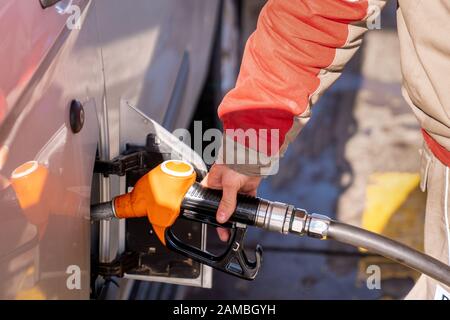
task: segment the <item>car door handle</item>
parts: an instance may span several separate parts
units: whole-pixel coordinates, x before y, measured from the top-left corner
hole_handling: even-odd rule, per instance
[[[61,1],[62,0],[39,0],[41,5],[43,9],[45,9],[52,6]]]

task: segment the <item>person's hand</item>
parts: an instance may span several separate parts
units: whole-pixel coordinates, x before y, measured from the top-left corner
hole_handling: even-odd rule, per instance
[[[204,180],[200,183],[207,188],[223,190],[223,194],[216,216],[217,221],[222,224],[228,221],[228,220],[232,215],[236,207],[236,202],[237,194],[240,193],[256,196],[257,189],[261,181],[261,177],[249,176],[236,172],[225,165],[218,164],[214,164]],[[229,235],[229,230],[222,228],[218,228],[217,231],[220,239],[225,242],[228,241]]]

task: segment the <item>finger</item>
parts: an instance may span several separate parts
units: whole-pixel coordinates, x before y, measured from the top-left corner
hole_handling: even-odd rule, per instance
[[[217,169],[214,165],[206,176],[201,182],[202,186],[214,189],[221,189],[222,179],[222,171]]]
[[[223,242],[227,242],[229,238],[230,234],[229,230],[228,230],[224,228],[217,228],[217,232],[220,240]]]
[[[230,218],[234,211],[236,207],[236,202],[237,194],[239,187],[238,185],[223,185],[223,193],[222,198],[219,205],[216,218],[219,223],[225,223]]]
[[[209,179],[210,181],[209,174],[207,174],[202,180],[200,183],[202,186],[207,187],[209,184]]]

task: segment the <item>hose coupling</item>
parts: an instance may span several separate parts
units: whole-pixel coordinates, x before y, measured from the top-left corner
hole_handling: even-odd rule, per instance
[[[271,231],[278,232],[285,234],[288,234],[294,208],[293,206],[278,202],[273,202],[261,199],[258,208],[255,221],[255,226]]]
[[[328,231],[330,226],[331,220],[329,217],[323,215],[315,214],[311,214],[309,218],[309,222],[307,228],[307,235],[311,237],[324,240],[327,239],[328,235]]]
[[[294,209],[292,216],[290,225],[289,232],[302,236],[307,235],[314,238],[322,239],[326,239],[327,237],[329,226],[332,220],[326,216],[315,214],[308,214],[305,210],[301,209]]]

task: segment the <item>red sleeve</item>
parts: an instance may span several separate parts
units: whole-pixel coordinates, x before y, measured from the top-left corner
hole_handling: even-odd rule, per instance
[[[261,148],[260,144],[250,146],[246,138],[239,142],[247,148],[255,149],[264,156],[277,157],[285,151],[288,143],[298,134],[309,118],[310,108],[324,91],[338,78],[345,64],[357,50],[361,42],[362,36],[367,29],[365,21],[379,12],[385,1],[377,1],[376,9],[366,1],[338,0],[269,0],[261,12],[256,30],[247,42],[241,68],[236,87],[227,94],[219,108],[219,116],[223,122],[226,135],[234,141],[238,140],[230,130],[240,129],[244,130],[253,129],[257,132],[259,141],[265,141],[265,148]],[[261,138],[261,129],[278,130],[277,142],[271,141],[273,137],[269,134]]]

